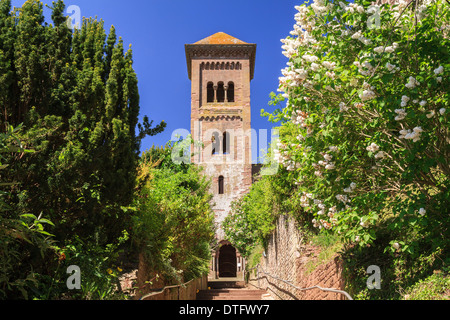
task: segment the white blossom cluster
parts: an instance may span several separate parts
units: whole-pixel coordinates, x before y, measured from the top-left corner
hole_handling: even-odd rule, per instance
[[[412,89],[415,88],[415,87],[420,85],[420,84],[414,77],[410,76],[408,80],[408,83],[404,86],[407,87],[408,89]]]
[[[380,149],[378,145],[374,143],[373,143],[367,147],[366,150],[370,152],[375,153],[375,159],[380,160],[385,158],[386,154],[384,151],[380,151],[379,149]]]
[[[333,5],[334,6],[330,1],[327,5],[325,5],[325,1],[321,0],[315,0],[314,3],[311,4],[311,6],[316,14],[318,15],[322,15],[327,13],[329,10],[333,9]]]
[[[422,134],[423,130],[421,127],[416,127],[412,130],[409,129],[407,130],[404,129],[400,131],[400,139],[413,140],[411,141],[415,142],[419,141],[421,137],[421,132]]]
[[[343,102],[342,101],[339,105],[340,109],[340,112],[343,112],[348,111],[349,107]]]
[[[389,53],[393,53],[398,47],[399,46],[398,43],[393,43],[392,46],[386,46],[388,47],[381,46],[374,48],[374,50],[375,52],[380,54],[385,52]]]
[[[410,100],[411,99],[407,96],[405,95],[403,95],[401,99],[402,100],[401,105],[401,107],[406,107],[408,103]]]
[[[307,124],[308,114],[300,109],[304,100],[310,108],[309,100],[315,102],[324,112],[328,110],[334,111],[337,106],[343,114],[338,117],[352,117],[354,113],[346,111],[364,112],[372,110],[358,109],[365,107],[365,103],[383,95],[383,88],[379,88],[377,80],[382,75],[395,74],[395,81],[400,81],[401,92],[398,96],[398,104],[387,112],[392,112],[400,133],[399,139],[415,142],[420,140],[424,131],[428,131],[428,126],[423,123],[407,124],[418,111],[423,112],[429,120],[436,116],[438,107],[433,109],[433,98],[422,96],[417,92],[421,84],[418,80],[428,79],[413,73],[405,75],[401,58],[395,53],[406,50],[398,50],[400,46],[397,42],[383,42],[376,38],[368,39],[369,32],[348,26],[336,18],[323,23],[325,14],[332,9],[342,12],[348,12],[362,18],[362,14],[374,14],[375,10],[391,10],[395,19],[399,17],[406,7],[410,4],[410,0],[396,0],[390,9],[383,5],[366,10],[361,4],[339,2],[331,3],[324,0],[313,0],[310,6],[297,6],[296,22],[289,38],[281,40],[283,53],[289,60],[286,68],[282,70],[279,90],[285,98],[297,101],[295,106],[287,105],[289,110],[294,109],[293,113],[285,112],[286,117],[301,129],[306,129],[307,136],[313,133],[312,124]],[[335,215],[337,211],[336,206],[327,209],[322,200],[316,199],[312,193],[303,192],[300,199],[300,205],[307,211],[312,211],[317,218],[312,220],[314,227],[329,229],[337,222]],[[339,36],[351,46],[362,51],[350,60],[360,73],[355,75],[352,69],[349,77],[342,70],[343,61],[333,61],[333,46]],[[300,165],[293,160],[291,150],[300,149],[306,136],[302,133],[297,136],[294,145],[279,144],[280,151],[274,150],[275,157],[287,170],[293,171]],[[335,170],[338,148],[333,146],[321,154],[324,158],[312,164],[315,177],[325,178],[327,170]],[[352,198],[358,195],[357,185],[353,182],[346,188],[332,200],[339,206],[348,209]],[[383,159],[392,159],[395,155],[384,151],[375,143],[371,143],[366,149],[375,158],[377,166],[371,168],[379,168]],[[427,6],[434,0],[424,0],[416,9],[416,15],[420,21],[428,14]],[[440,65],[432,68],[435,80],[440,84],[443,80],[445,69]],[[335,36],[323,47],[317,30],[323,31],[321,35],[328,34]],[[373,221],[365,217],[359,219],[359,225],[367,229]],[[356,91],[356,95],[349,99],[340,87]],[[410,15],[405,14],[397,24],[410,23]],[[320,95],[314,95],[317,83],[321,85]],[[422,208],[417,212],[422,216],[426,215],[426,210]],[[439,114],[445,115],[446,109],[441,107]],[[324,97],[324,104],[320,106],[321,100],[317,97]],[[321,128],[327,125],[324,119],[321,123]],[[302,92],[306,95],[312,98],[303,97]],[[368,82],[378,86],[373,87]]]
[[[442,82],[442,76],[439,76],[444,70],[442,65],[441,65],[436,69],[435,68],[434,73],[436,77],[436,79],[438,82]]]
[[[335,164],[336,163],[332,162],[333,158],[333,156],[327,153],[323,153],[324,160],[317,161],[319,162],[317,163],[313,163],[312,165],[315,169],[316,170],[314,173],[315,175],[319,177],[323,177],[323,170],[334,170],[335,168]]]
[[[299,163],[297,163],[293,160],[292,160],[287,146],[280,142],[278,143],[277,144],[277,148],[274,149],[273,152],[274,161],[280,164],[284,167],[289,171],[293,171],[299,167]]]
[[[283,77],[278,78],[280,82],[280,86],[285,87],[297,87],[301,85],[302,81],[303,81],[307,78],[308,74],[308,72],[304,69],[296,69],[292,70],[291,68],[286,68],[282,70]]]
[[[425,216],[426,212],[427,211],[423,208],[421,208],[419,209],[419,213],[421,216]]]
[[[349,187],[344,189],[344,192],[349,193],[355,192],[354,191],[355,187],[356,189],[357,184],[353,182],[352,182]]]
[[[379,151],[379,146],[377,144],[373,143],[366,148],[367,150],[368,151],[374,153],[378,151]]]
[[[369,226],[369,221],[367,219],[361,218],[360,221],[360,225],[364,228],[368,228]]]
[[[350,200],[347,195],[343,195],[340,194],[336,195],[336,199],[339,201],[340,201],[345,204],[350,202]]]
[[[396,121],[399,121],[404,120],[407,115],[407,111],[406,113],[405,109],[396,109],[395,112],[397,115],[395,118]]]
[[[388,72],[394,73],[401,70],[400,69],[400,68],[395,65],[388,62],[387,62],[385,67],[390,71]]]
[[[318,218],[312,220],[313,226],[320,229],[324,228],[328,230],[332,228],[333,226],[337,224],[337,220],[335,216],[337,209],[336,205],[327,209],[322,200],[318,199],[315,199],[314,195],[310,193],[303,192],[303,193],[300,199],[302,207],[308,211],[311,207],[315,207],[319,210],[315,213],[319,217],[324,217],[323,219]],[[325,220],[325,214],[329,219],[329,221]]]
[[[297,110],[292,113],[291,121],[292,123],[300,126],[301,127],[305,128],[308,126],[305,122],[305,121],[307,118],[308,117],[307,114],[299,110]]]
[[[369,45],[373,42],[371,40],[363,36],[361,31],[358,31],[354,33],[353,34],[351,37],[353,39],[361,41],[364,45]]]
[[[339,3],[338,3],[341,8],[341,9],[351,13],[353,13],[356,11],[360,13],[364,13],[365,11],[364,7],[360,5],[354,3],[350,3],[348,6],[344,3],[340,1]],[[342,11],[341,10],[337,10],[340,11]]]
[[[404,9],[410,4],[410,0],[397,0],[392,8],[394,12],[393,14],[393,18],[396,19],[400,16]]]
[[[365,89],[359,96],[362,101],[364,102],[376,98],[376,96],[375,92],[370,89]]]
[[[358,70],[361,75],[366,76],[370,76],[374,70],[375,68],[368,62],[363,62],[362,65],[359,61],[355,61],[353,64],[358,67]]]
[[[284,39],[281,39],[281,41],[284,45],[283,44],[282,49],[285,51],[281,52],[288,58],[290,58],[292,57],[298,53],[298,49],[301,44],[301,43],[298,38],[290,39],[292,38],[288,38]]]

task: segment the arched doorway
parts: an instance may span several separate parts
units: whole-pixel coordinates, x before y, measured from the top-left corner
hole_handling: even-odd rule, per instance
[[[229,245],[223,245],[219,251],[219,278],[233,278],[237,276],[237,259],[236,250],[233,246]]]

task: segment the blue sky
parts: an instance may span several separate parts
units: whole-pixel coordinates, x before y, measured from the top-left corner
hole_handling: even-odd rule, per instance
[[[141,101],[141,117],[146,114],[157,123],[164,119],[168,124],[166,131],[158,136],[146,138],[142,144],[142,151],[154,145],[165,145],[171,138],[172,132],[177,129],[190,129],[190,82],[188,78],[184,45],[198,41],[220,31],[227,33],[245,42],[257,44],[257,53],[255,75],[251,88],[252,126],[256,130],[271,129],[273,125],[260,116],[260,109],[273,110],[268,105],[270,92],[276,92],[281,71],[286,65],[287,59],[282,54],[280,39],[287,37],[294,24],[295,6],[301,4],[304,0],[230,0],[224,1],[194,0],[65,0],[66,6],[75,5],[79,7],[83,17],[97,17],[104,20],[107,33],[111,25],[115,26],[118,36],[122,36],[126,48],[131,43],[134,55],[134,67],[138,76]],[[13,0],[12,5],[19,8],[26,0]],[[51,5],[52,0],[43,0],[44,4]],[[46,18],[50,16],[46,9]]]

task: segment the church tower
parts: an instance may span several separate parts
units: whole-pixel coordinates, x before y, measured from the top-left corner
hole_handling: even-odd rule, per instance
[[[203,167],[205,173],[212,178],[213,207],[217,229],[216,237],[217,241],[217,246],[212,259],[210,278],[227,278],[242,277],[245,266],[245,262],[235,248],[227,240],[220,226],[225,217],[229,214],[232,202],[238,199],[249,191],[252,183],[252,145],[250,90],[250,83],[254,76],[256,49],[256,44],[249,44],[224,33],[220,32],[193,44],[185,45],[189,79],[192,83],[191,96],[191,134],[194,141],[201,142],[202,146],[194,146],[193,163]]]

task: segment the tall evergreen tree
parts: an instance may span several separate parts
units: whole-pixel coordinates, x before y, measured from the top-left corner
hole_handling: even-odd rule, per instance
[[[123,209],[132,203],[140,141],[147,135],[154,135],[164,130],[165,122],[153,127],[147,116],[138,126],[138,119],[140,107],[137,75],[134,70],[131,47],[125,54],[122,39],[117,40],[115,29],[111,28],[109,36],[105,33],[103,21],[91,18],[84,19],[80,30],[71,31],[66,25],[65,6],[62,0],[55,1],[52,5],[51,25],[44,24],[43,5],[39,0],[28,0],[17,12],[11,13],[11,0],[0,0],[0,130],[4,131],[8,124],[16,126],[23,123],[23,129],[18,135],[25,147],[37,151],[29,154],[12,155],[5,161],[10,165],[1,173],[5,180],[18,182],[7,190],[10,195],[7,200],[10,209],[1,214],[14,218],[25,213],[42,214],[55,224],[53,234],[61,247],[70,242],[75,236],[87,243],[103,246],[116,240],[125,228],[130,217]],[[45,262],[36,258],[29,261],[34,270],[44,272],[49,269]]]
[[[0,3],[0,109],[1,121],[5,124],[9,121],[12,114],[12,107],[14,102],[13,88],[12,90],[15,75],[13,62],[14,58],[14,49],[15,27],[13,18],[11,15],[11,0],[1,0]],[[2,130],[6,130],[6,127],[3,127]]]
[[[47,89],[49,85],[48,74],[45,63],[47,52],[45,30],[43,25],[44,19],[43,10],[43,6],[40,1],[28,0],[23,5],[19,13],[16,28],[16,36],[14,44],[14,61],[17,74],[19,95],[19,102],[14,107],[13,113],[17,122],[23,122],[27,113],[32,107],[36,107],[41,114],[45,114],[48,110],[47,98],[48,94]]]
[[[51,16],[53,23],[50,27],[46,28],[47,57],[47,67],[46,69],[49,74],[49,78],[51,90],[50,90],[49,113],[60,115],[67,115],[70,109],[66,108],[66,102],[70,97],[70,93],[74,83],[73,74],[70,67],[70,56],[72,37],[71,31],[67,25],[67,19],[64,15],[65,6],[62,0],[58,0],[57,2],[53,2],[52,14]]]

